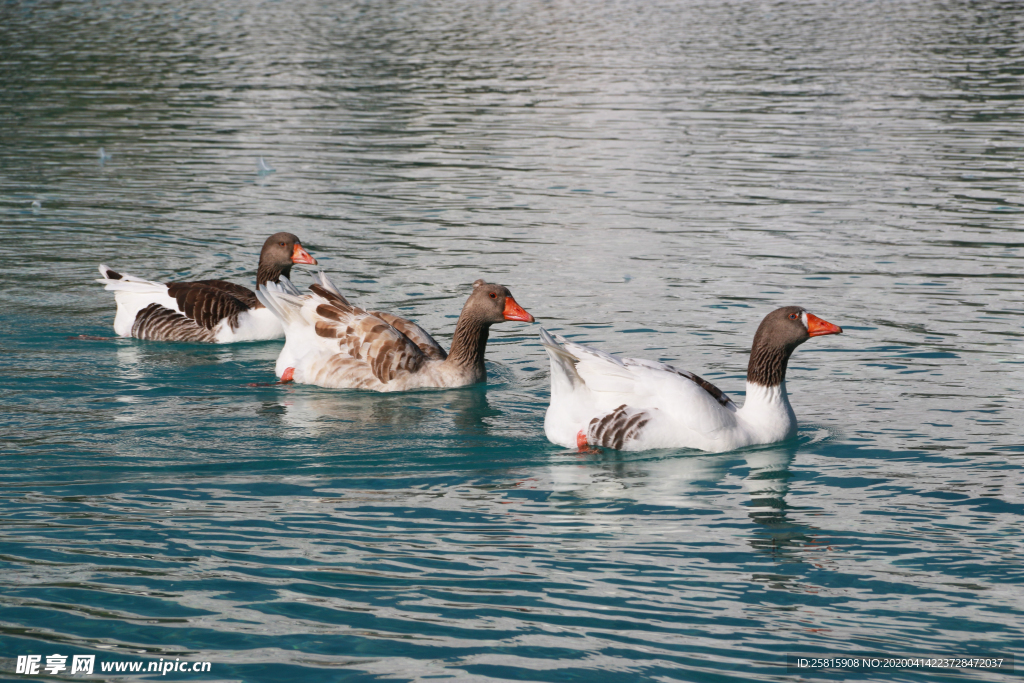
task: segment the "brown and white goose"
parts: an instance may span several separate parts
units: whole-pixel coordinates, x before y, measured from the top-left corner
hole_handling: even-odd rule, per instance
[[[262,303],[282,320],[287,340],[276,364],[276,373],[282,380],[331,388],[355,388],[386,392],[425,388],[444,388],[468,385],[486,380],[484,353],[491,325],[507,320],[533,322],[534,318],[518,305],[506,287],[477,280],[457,322],[450,353],[446,353],[432,337],[415,323],[386,313],[364,310],[349,303],[322,271],[319,282],[310,287],[311,294],[296,296],[286,278],[280,284],[266,283],[256,293]]]
[[[172,283],[159,283],[116,272],[103,264],[99,268],[106,290],[114,291],[117,308],[114,324],[115,333],[123,337],[133,337],[145,340],[224,343],[273,339],[284,336],[284,331],[278,319],[259,302],[254,292],[246,287],[222,280],[206,280]],[[290,233],[280,232],[269,237],[263,245],[257,269],[257,286],[289,276],[294,264],[316,265],[317,261],[302,246],[299,238]]]
[[[656,448],[691,448],[712,452],[721,452],[753,445],[771,443],[795,436],[797,423],[786,393],[785,376],[790,354],[810,337],[842,333],[842,329],[811,314],[798,306],[777,309],[763,319],[754,337],[747,371],[746,398],[742,409],[715,386],[696,375],[659,362],[618,357],[541,332],[542,341],[551,359],[551,401],[545,417],[545,432],[550,442],[567,447],[603,446],[621,450],[644,450]]]

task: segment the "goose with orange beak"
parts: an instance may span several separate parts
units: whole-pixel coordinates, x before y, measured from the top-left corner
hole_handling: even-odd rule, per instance
[[[225,343],[274,339],[284,336],[284,330],[278,319],[259,302],[254,292],[246,287],[228,281],[213,279],[188,282],[159,283],[117,272],[102,264],[99,268],[106,291],[114,291],[117,310],[113,328],[119,336],[159,341]],[[269,236],[261,249],[256,276],[257,286],[289,276],[294,264],[316,265],[317,261],[303,247],[298,237],[290,233],[282,232]]]
[[[748,364],[745,403],[739,408],[724,392],[697,375],[660,362],[614,356],[540,331],[542,340],[551,360],[551,401],[545,417],[545,432],[550,441],[568,448],[600,446],[621,450],[644,450],[658,448],[692,448],[715,453],[785,440],[796,435],[797,421],[787,396],[785,380],[788,360],[795,349],[810,338],[841,333],[842,329],[796,306],[777,309],[765,316],[756,332]]]
[[[286,341],[276,365],[276,373],[281,380],[340,389],[352,388],[386,392],[416,389],[457,387],[486,381],[484,354],[491,325],[507,321],[534,322],[534,318],[518,304],[507,287],[477,280],[456,324],[450,351],[446,352],[426,331],[411,321],[381,311],[367,311],[351,304],[321,271],[320,282],[311,286],[309,294],[301,295],[285,278],[280,284],[266,283],[257,292],[260,301],[280,319],[284,328]]]

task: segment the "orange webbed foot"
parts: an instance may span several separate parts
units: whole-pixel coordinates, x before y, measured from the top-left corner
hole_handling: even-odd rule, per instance
[[[596,454],[601,452],[596,448],[589,447],[586,434],[584,430],[580,430],[577,435],[576,439],[578,451],[578,455],[589,454]]]

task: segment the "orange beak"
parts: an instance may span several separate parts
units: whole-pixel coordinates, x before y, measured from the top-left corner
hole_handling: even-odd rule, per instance
[[[311,256],[300,244],[296,243],[293,249],[293,253],[291,259],[293,264],[300,264],[317,265],[316,259]]]
[[[505,320],[529,322],[534,322],[534,317],[517,304],[512,296],[507,296],[503,313]]]
[[[808,330],[808,333],[810,337],[842,333],[842,328],[819,318],[810,313],[806,313]]]

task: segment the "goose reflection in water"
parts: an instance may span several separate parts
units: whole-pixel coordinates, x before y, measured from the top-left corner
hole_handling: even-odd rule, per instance
[[[551,467],[552,483],[563,490],[573,490],[577,495],[587,498],[633,498],[646,504],[693,508],[692,494],[710,490],[740,463],[745,461],[750,471],[743,484],[752,495],[770,494],[785,495],[775,482],[780,473],[788,475],[788,469],[799,444],[794,441],[765,447],[720,454],[673,455],[655,459],[638,457],[627,452],[601,449],[582,454],[586,459],[574,465],[560,465]]]
[[[209,377],[211,369],[236,362],[239,356],[237,351],[216,347],[205,347],[200,350],[191,345],[179,344],[140,344],[133,340],[112,340],[116,346],[113,379],[109,397],[98,387],[94,393],[96,399],[112,398],[116,403],[131,404],[131,408],[115,413],[113,417],[114,422],[167,423],[188,419],[198,405],[202,410],[225,414],[234,414],[239,409],[233,405],[217,405],[215,401],[237,390],[236,383],[225,384],[221,387],[211,386]]]
[[[324,438],[334,435],[354,436],[365,441],[368,448],[380,447],[381,443],[370,443],[391,434],[409,436],[426,436],[449,435],[463,437],[481,436],[489,434],[488,418],[501,414],[488,403],[485,384],[441,391],[421,391],[396,394],[382,394],[363,391],[327,391],[318,389],[296,388],[288,396],[263,403],[262,413],[278,414],[283,425],[300,429],[309,436]],[[348,440],[348,447],[357,446]]]
[[[722,454],[676,455],[651,459],[620,451],[598,450],[577,457],[587,458],[575,464],[552,465],[530,485],[539,488],[549,486],[554,490],[586,501],[631,499],[644,505],[670,507],[686,510],[722,505],[723,499],[732,500],[721,485],[731,475],[735,478],[745,464],[747,472],[742,478],[743,488],[748,495],[746,516],[757,525],[746,541],[753,550],[789,562],[806,560],[801,555],[815,540],[815,527],[792,520],[787,513],[791,508],[787,500],[793,475],[790,468],[798,450],[818,439],[803,437],[783,443]]]

